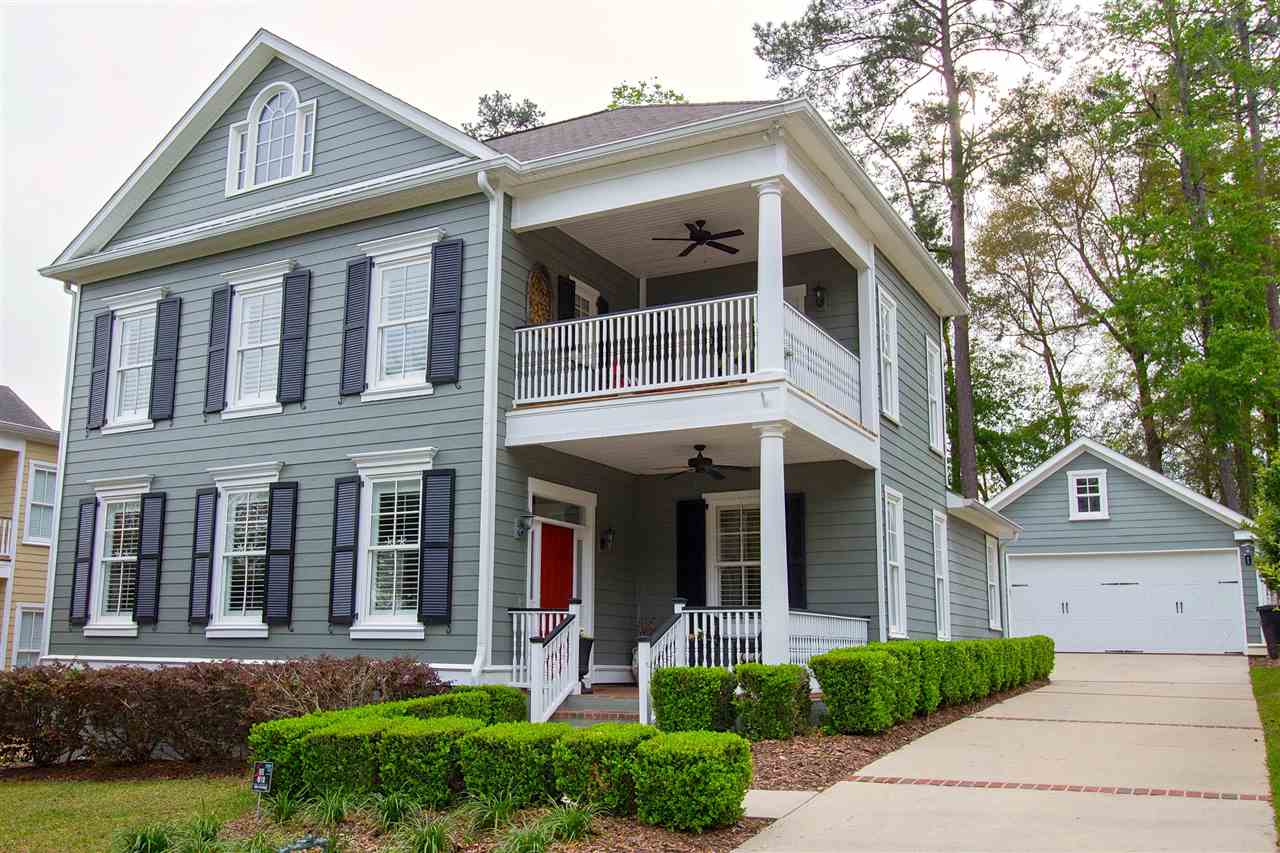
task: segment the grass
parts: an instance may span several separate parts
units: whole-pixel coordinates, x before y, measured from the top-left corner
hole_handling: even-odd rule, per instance
[[[6,782],[0,785],[0,850],[22,853],[100,853],[110,848],[114,832],[152,822],[185,822],[200,814],[227,821],[252,808],[253,802],[246,780],[237,776],[146,781],[103,781]]]
[[[1254,695],[1264,730],[1266,752],[1272,798],[1273,810],[1280,804],[1280,667],[1255,666],[1250,668],[1250,673]],[[1275,814],[1276,831],[1280,834],[1280,814]]]

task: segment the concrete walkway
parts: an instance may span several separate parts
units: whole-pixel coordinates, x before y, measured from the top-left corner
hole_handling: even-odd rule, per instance
[[[1242,657],[1059,655],[1051,686],[1009,700],[922,737],[800,805],[740,849],[746,851],[924,850],[1039,851],[1116,850],[1275,851],[1275,840],[1261,729],[1248,679],[1247,663]]]

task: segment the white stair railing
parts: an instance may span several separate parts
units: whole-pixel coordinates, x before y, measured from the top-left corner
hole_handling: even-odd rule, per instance
[[[529,690],[530,722],[546,722],[564,700],[578,689],[579,620],[576,605],[572,605],[569,615],[555,627],[549,635],[532,638],[529,643],[531,680]]]
[[[806,610],[791,610],[789,620],[789,659],[792,664],[807,665],[812,657],[835,649],[866,645],[868,641],[869,619],[845,616]]]
[[[787,355],[786,370],[789,381],[821,402],[856,421],[860,421],[860,364],[857,356],[806,316],[789,304],[784,304],[784,347]]]
[[[522,687],[528,687],[530,683],[530,642],[532,638],[548,636],[569,614],[569,610],[529,608],[513,608],[508,610],[512,619],[512,685]]]

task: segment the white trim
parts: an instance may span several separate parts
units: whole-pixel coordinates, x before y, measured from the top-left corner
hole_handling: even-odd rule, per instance
[[[878,303],[877,326],[880,334],[879,361],[879,393],[881,400],[880,410],[882,415],[895,424],[899,424],[901,383],[901,362],[899,350],[899,328],[898,301],[882,287],[877,287]],[[892,375],[892,382],[886,375],[886,362]],[[886,313],[889,323],[886,327]]]
[[[1254,541],[1255,537],[1251,531],[1247,530],[1236,530],[1233,534],[1233,539],[1239,542]]]
[[[130,309],[149,308],[165,298],[168,291],[163,287],[155,287],[102,298],[102,303],[113,312],[129,311]]]
[[[948,490],[946,494],[947,513],[988,534],[1004,540],[1013,540],[1024,530],[1021,525],[977,500],[964,497]]]
[[[99,434],[104,435],[142,431],[148,430],[154,428],[154,422],[149,419],[146,420],[123,422],[105,425],[99,429]]]
[[[446,233],[445,228],[435,227],[356,244],[357,248],[364,254],[372,258],[376,264],[404,260],[430,253],[430,248],[434,243],[445,239]]]
[[[137,475],[124,475],[112,477],[93,478],[86,481],[94,490],[99,499],[135,494],[140,494],[150,491],[153,478],[151,474],[141,474]]]
[[[224,195],[228,198],[309,176],[314,172],[314,143],[318,122],[317,99],[302,102],[295,87],[286,81],[280,80],[266,84],[258,93],[248,108],[246,118],[229,126]],[[255,180],[257,161],[259,122],[257,118],[270,99],[283,92],[289,94],[293,99],[295,111],[294,124],[294,140],[291,158],[294,169],[290,174],[259,182]],[[239,186],[239,156],[242,141],[245,149],[244,186]],[[306,122],[309,117],[311,125],[310,141],[305,132]]]
[[[886,579],[885,588],[886,610],[891,613],[887,605],[889,595],[893,597],[900,623],[894,626],[891,618],[887,620],[888,636],[892,638],[904,638],[908,636],[909,626],[906,610],[906,588],[907,584],[905,550],[905,501],[901,492],[885,485],[882,490],[881,500],[886,510],[884,514],[885,536],[885,567]],[[898,524],[895,530],[897,545],[894,561],[888,553],[889,541],[888,533],[889,523],[887,508],[890,503],[897,505],[897,518]],[[900,586],[896,590],[890,582],[892,562],[896,562],[899,567]]]
[[[940,343],[926,337],[926,397],[927,403],[926,412],[928,423],[930,449],[942,456],[944,452],[946,425],[945,420],[945,407],[943,395],[943,381],[942,352]]]
[[[279,461],[265,461],[259,462],[213,467],[206,469],[219,489],[268,484],[277,482],[284,463]]]
[[[423,316],[413,322],[425,324],[424,353],[430,353],[430,326],[433,270],[432,247],[446,233],[440,228],[431,228],[358,244],[358,248],[374,261],[369,291],[366,343],[366,389],[361,395],[362,402],[430,395],[434,389],[427,377],[429,365],[424,364],[420,376],[403,373],[399,379],[384,379],[382,375],[381,314],[383,277],[388,272],[414,265],[426,265],[426,297]]]
[[[232,283],[226,361],[226,379],[224,393],[224,408],[220,414],[221,419],[235,419],[283,412],[283,406],[277,399],[279,391],[278,386],[269,397],[244,400],[240,398],[241,349],[243,348],[242,329],[245,299],[279,293],[280,320],[275,324],[275,363],[269,368],[274,383],[278,383],[284,312],[284,290],[283,276],[291,268],[292,260],[239,271],[242,277]],[[271,344],[261,343],[253,347],[261,348]]]
[[[589,636],[595,636],[595,558],[597,547],[596,521],[598,498],[597,493],[534,477],[528,477],[526,511],[532,517],[535,496],[580,506],[583,510],[582,523],[577,525],[553,519],[536,519],[537,521],[575,528],[575,541],[583,539],[577,596],[580,600],[581,629]],[[532,528],[526,537],[526,587],[528,606],[536,606],[540,592],[540,574],[534,571],[535,563],[534,537]]]
[[[415,640],[420,641],[425,639],[425,626],[421,623],[358,625],[352,625],[349,630],[349,639],[354,640]],[[369,618],[366,614],[365,619]]]
[[[585,296],[589,304],[590,309],[590,313],[585,316],[591,317],[598,316],[598,304],[601,294],[598,289],[577,276],[569,275],[570,280],[574,282],[575,288],[575,293],[574,316],[577,317],[576,307],[576,299],[580,296]]]
[[[204,633],[205,639],[264,639],[269,637],[269,626],[264,623],[258,624],[228,622],[219,624],[210,624],[205,627]]]
[[[139,549],[141,541],[141,496],[150,490],[152,478],[148,475],[131,479],[123,478],[108,478],[89,482],[95,486],[95,522],[90,583],[90,595],[87,621],[82,630],[83,637],[137,637],[138,626],[132,613],[108,616],[102,613],[103,598],[106,578],[103,569],[106,541],[107,506],[110,502],[138,501]],[[135,568],[141,551],[134,559]],[[135,582],[135,602],[137,591]]]
[[[1001,592],[1000,573],[1000,543],[998,538],[989,534],[984,534],[984,562],[986,570],[986,586],[988,595],[989,629],[1003,631],[1003,621],[1002,617],[1003,603]],[[991,598],[993,590],[995,594],[994,609]],[[994,567],[994,584],[991,578]]]
[[[26,470],[25,511],[23,519],[23,527],[22,544],[30,546],[41,546],[48,547],[51,543],[52,528],[50,538],[40,537],[34,537],[30,534],[32,499],[32,488],[37,470],[53,474],[55,479],[54,495],[56,496],[56,488],[58,472],[55,464],[33,459],[28,462]],[[53,514],[56,515],[57,505],[52,503]],[[0,649],[0,659],[2,659],[2,649]],[[21,490],[21,481],[18,488]]]
[[[295,259],[289,258],[225,272],[223,277],[231,287],[246,285],[252,285],[270,281],[283,281],[283,276],[295,269],[297,263]]]
[[[1247,517],[1194,491],[1182,484],[1172,480],[1087,437],[1082,436],[988,502],[988,506],[999,511],[1083,453],[1087,452],[1204,512],[1225,524],[1237,529],[1247,527],[1252,522]]]
[[[234,614],[225,613],[226,603],[226,579],[224,567],[228,516],[228,498],[231,493],[250,492],[266,492],[269,500],[269,486],[278,481],[283,462],[261,462],[212,468],[207,471],[213,478],[218,491],[215,515],[214,545],[211,563],[209,618],[204,630],[205,639],[261,639],[269,636],[269,626],[264,623],[263,612]]]
[[[14,640],[11,652],[8,658],[8,664],[11,669],[17,669],[16,659],[19,653],[26,653],[35,652],[37,664],[41,656],[41,651],[38,637],[36,647],[32,649],[20,649],[22,618],[23,613],[40,613],[44,620],[48,620],[48,609],[44,603],[20,602],[14,608]],[[2,650],[0,650],[0,662],[6,659]],[[41,634],[43,634],[43,624]]]
[[[718,567],[718,528],[715,518],[716,509],[725,505],[755,506],[761,515],[761,558],[760,562],[761,590],[761,602],[763,606],[763,587],[764,569],[763,560],[764,510],[761,504],[761,493],[759,489],[705,492],[701,496],[705,506],[706,521],[704,525],[706,541],[704,549],[705,557],[705,584],[707,606],[721,606],[720,573]],[[744,604],[735,606],[748,607]]]
[[[1109,508],[1107,474],[1105,469],[1072,470],[1067,473],[1069,520],[1074,521],[1109,520]],[[1100,509],[1096,511],[1081,511],[1078,507],[1078,481],[1092,479],[1098,480]]]
[[[136,638],[138,634],[138,625],[131,621],[127,623],[112,624],[112,623],[87,624],[83,627],[82,636],[88,638]]]
[[[18,514],[21,507],[22,477],[25,469],[26,439],[11,440],[6,437],[0,437],[7,448],[17,453],[15,477],[16,481],[12,499],[11,524],[11,534],[15,543],[13,551],[0,567],[0,576],[6,580],[3,604],[4,610],[0,620],[0,667],[1,670],[8,651],[8,643],[14,586],[16,551]]]
[[[113,309],[111,313],[111,333],[108,357],[107,390],[105,422],[99,429],[106,434],[116,432],[150,428],[153,424],[149,416],[155,341],[157,332],[158,302],[164,291],[158,288],[152,288],[146,301],[139,300],[126,307]],[[132,413],[124,418],[117,414],[121,388],[119,377],[122,355],[121,344],[123,336],[122,327],[125,322],[141,320],[148,317],[151,321],[151,334],[149,340],[141,341],[141,350],[148,360],[145,364],[136,364],[126,369],[132,370],[147,369],[146,377],[147,411],[143,414]],[[150,295],[156,295],[155,300],[150,299]]]
[[[1211,548],[1182,548],[1094,551],[1010,551],[1007,557],[1012,558],[1032,557],[1041,558],[1051,557],[1106,556],[1141,555],[1185,553],[1239,553],[1236,547]]]
[[[64,283],[64,292],[71,296],[71,309],[69,314],[63,388],[63,406],[60,437],[57,454],[58,471],[64,472],[67,446],[66,438],[70,426],[72,374],[78,337],[80,304],[80,288]],[[57,566],[58,542],[62,519],[65,476],[59,475],[56,488],[56,507],[54,517],[54,530],[46,568],[46,585],[44,600],[52,612],[53,594]],[[46,618],[41,650],[41,660],[48,656],[51,639],[52,618]]]
[[[950,585],[948,517],[945,512],[935,509],[932,512],[933,568],[935,603],[935,621],[938,639],[951,640],[951,602]],[[941,584],[942,596],[937,594]]]
[[[434,386],[430,383],[416,384],[399,387],[390,387],[379,389],[368,390],[361,393],[360,398],[362,402],[376,402],[388,400],[395,400],[429,396],[434,395]]]
[[[238,405],[233,407],[229,404],[219,414],[221,420],[234,420],[273,414],[280,414],[283,410],[283,405],[278,402],[264,402],[247,405]]]
[[[420,471],[430,469],[437,451],[434,446],[349,454],[348,457],[361,476],[376,476],[400,474],[413,469]]]

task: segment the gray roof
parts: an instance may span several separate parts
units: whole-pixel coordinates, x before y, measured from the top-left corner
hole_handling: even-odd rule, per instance
[[[0,432],[7,431],[17,432],[33,438],[46,440],[55,444],[59,441],[59,434],[42,419],[8,386],[0,385]]]
[[[484,140],[492,148],[522,161],[532,160],[638,136],[766,106],[780,101],[733,101],[709,103],[631,106],[598,112]]]

